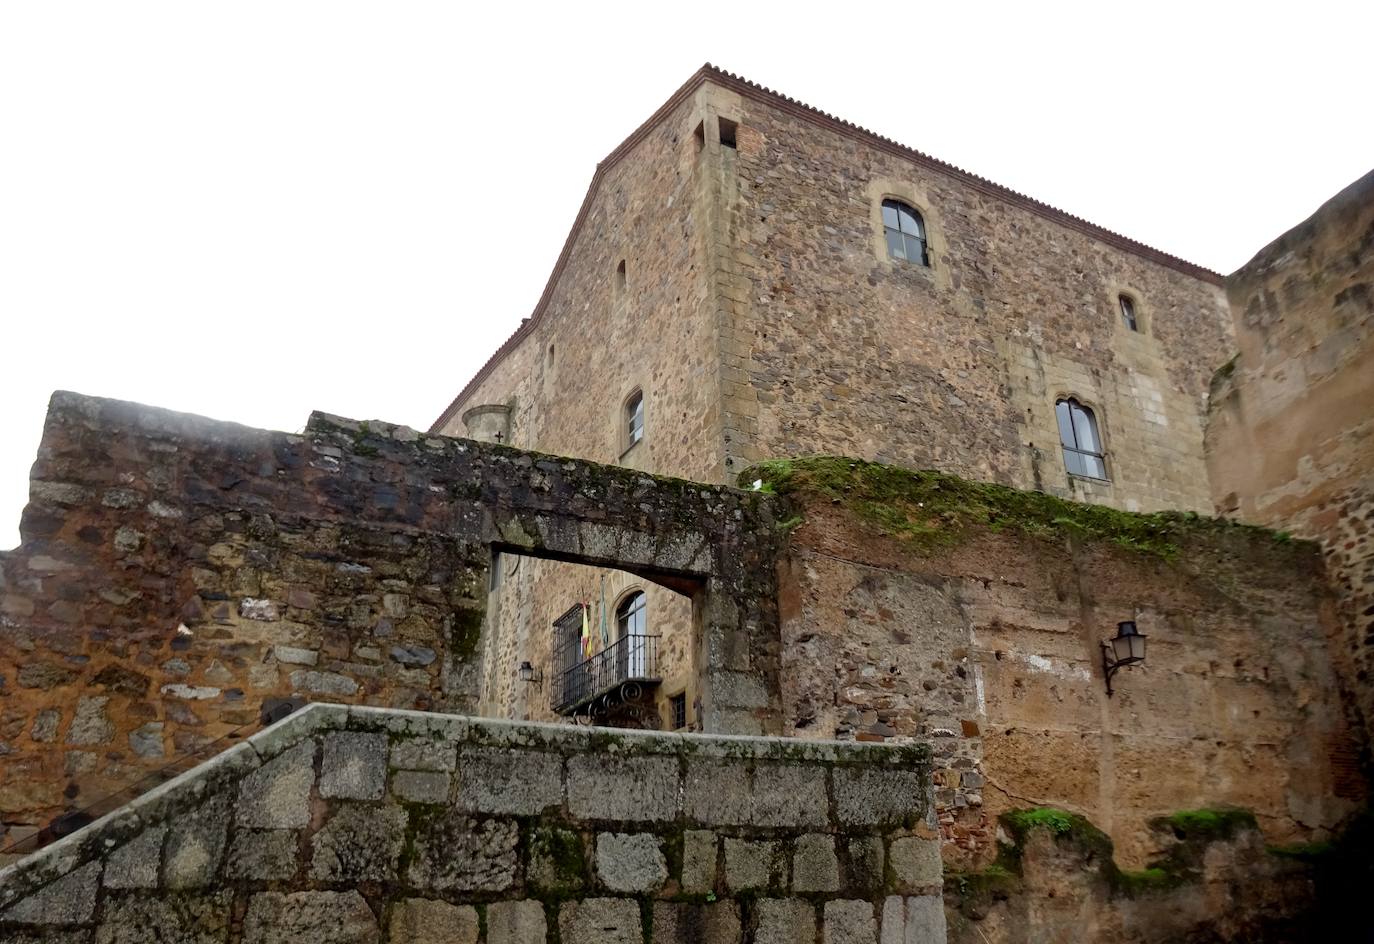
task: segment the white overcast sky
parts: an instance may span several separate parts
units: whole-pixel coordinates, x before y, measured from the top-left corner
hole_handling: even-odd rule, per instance
[[[1374,3],[950,3],[591,3],[261,2],[3,0],[0,7],[0,548],[13,545],[49,394],[56,388],[123,398],[265,427],[298,430],[312,409],[426,427],[536,302],[597,163],[706,61],[1187,259],[1228,273],[1374,164],[1370,93]]]

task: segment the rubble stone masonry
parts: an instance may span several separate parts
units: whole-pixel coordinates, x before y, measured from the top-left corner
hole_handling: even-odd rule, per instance
[[[85,809],[111,791],[133,786],[150,772],[199,752],[215,753],[256,727],[264,709],[282,701],[320,700],[471,713],[503,697],[484,668],[483,628],[493,548],[628,568],[647,583],[671,579],[697,615],[690,670],[713,728],[751,734],[777,729],[775,696],[757,688],[746,705],[726,675],[747,670],[752,678],[776,678],[775,540],[767,497],[422,433],[407,428],[314,415],[302,435],[269,432],[125,403],[58,392],[52,399],[17,549],[0,555],[0,820],[4,846],[24,838],[64,809]],[[711,701],[708,677],[721,673],[722,699]]]
[[[1321,541],[1330,573],[1339,591],[1346,632],[1336,652],[1367,732],[1374,730],[1374,175],[1370,173],[1335,196],[1306,221],[1278,238],[1227,280],[1240,353],[1215,378],[1207,432],[1208,460],[1218,511]]]

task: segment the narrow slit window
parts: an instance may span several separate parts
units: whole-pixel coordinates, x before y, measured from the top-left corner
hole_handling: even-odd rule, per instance
[[[623,292],[626,287],[627,281],[626,260],[622,259],[617,266],[615,278],[615,285],[618,292]]]
[[[882,215],[888,253],[891,258],[924,266],[929,266],[926,235],[923,219],[918,211],[901,201],[887,199],[882,202]]]
[[[704,121],[697,124],[694,133],[694,137],[697,151],[703,150],[705,146],[705,130]]]
[[[1066,469],[1070,474],[1102,480],[1106,480],[1105,458],[1095,417],[1092,410],[1072,398],[1056,401],[1056,415]]]
[[[1119,296],[1119,304],[1122,317],[1125,324],[1132,332],[1139,332],[1139,328],[1134,301],[1130,296],[1123,294]]]
[[[686,694],[685,692],[670,697],[670,717],[672,730],[681,730],[687,727]]]
[[[625,402],[625,414],[626,448],[627,450],[639,442],[644,438],[644,400],[642,391],[637,391]]]
[[[722,146],[733,149],[736,149],[737,123],[723,118],[718,119],[720,139]]]

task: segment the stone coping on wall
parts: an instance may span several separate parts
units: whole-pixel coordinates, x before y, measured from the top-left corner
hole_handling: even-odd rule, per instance
[[[886,929],[938,928],[919,938],[943,940],[939,846],[931,820],[929,752],[926,747],[730,736],[701,736],[512,722],[390,709],[315,703],[59,842],[0,871],[0,938],[63,928],[98,932],[98,940],[130,940],[130,922],[224,924],[224,935],[205,940],[273,940],[294,927],[305,942],[407,940],[405,928],[427,910],[472,916],[473,943],[480,923],[525,919],[561,929],[563,942],[601,940],[580,925],[618,919],[625,934],[604,939],[640,940],[639,923],[670,929],[708,919],[729,926],[721,940],[740,939],[745,929],[808,936],[856,929],[867,940]],[[359,927],[357,935],[324,938],[293,921],[312,912]],[[557,880],[541,844],[549,837],[570,844],[578,867]],[[507,938],[493,932],[487,941],[544,939],[543,933]],[[249,915],[244,927],[230,923],[230,913]]]

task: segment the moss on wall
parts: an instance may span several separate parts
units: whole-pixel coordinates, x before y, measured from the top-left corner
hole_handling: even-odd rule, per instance
[[[812,457],[762,462],[740,474],[741,484],[793,498],[799,506],[817,498],[844,505],[879,532],[899,538],[916,550],[926,552],[961,541],[977,529],[1014,530],[1032,538],[1061,541],[1069,538],[1103,542],[1173,561],[1187,542],[1239,536],[1280,548],[1302,543],[1283,533],[1189,513],[1165,512],[1142,514],[1065,500],[1048,494],[971,481],[947,473],[911,470],[846,458]]]

